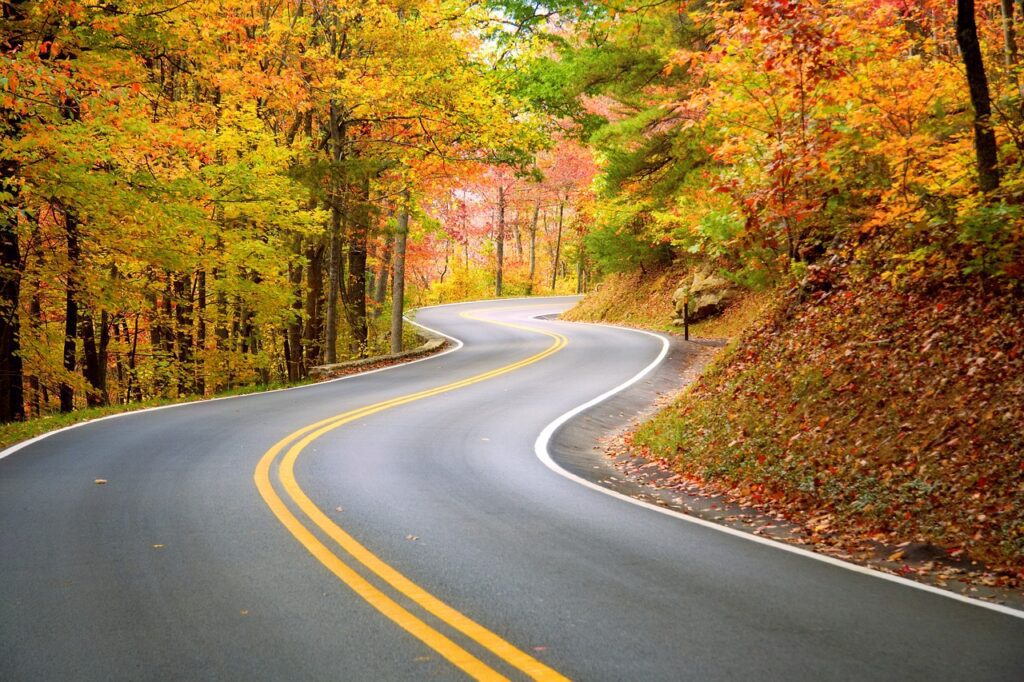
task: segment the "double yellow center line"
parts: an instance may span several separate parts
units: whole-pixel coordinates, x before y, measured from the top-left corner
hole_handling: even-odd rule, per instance
[[[305,447],[326,433],[356,420],[395,407],[445,393],[503,375],[537,362],[561,350],[569,342],[563,335],[538,328],[478,317],[476,313],[487,311],[462,312],[463,317],[552,337],[552,344],[537,354],[487,372],[441,386],[401,396],[333,416],[300,429],[280,440],[262,456],[254,473],[254,481],[263,499],[281,523],[309,552],[365,601],[474,679],[483,680],[502,680],[506,678],[463,647],[404,607],[354,569],[353,565],[360,565],[400,594],[440,621],[535,680],[567,680],[564,676],[514,646],[499,636],[443,602],[387,564],[335,523],[315,505],[298,484],[294,471],[296,460]],[[282,499],[272,482],[271,469],[283,451],[277,467],[277,476],[283,492],[305,516],[305,520],[299,518]],[[310,521],[348,555],[343,555],[322,542],[309,528]]]

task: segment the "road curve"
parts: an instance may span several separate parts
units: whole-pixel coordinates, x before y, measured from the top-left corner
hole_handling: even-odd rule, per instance
[[[0,459],[0,680],[263,679],[267,680],[516,679],[643,680],[794,679],[1024,680],[1024,619],[854,572],[626,503],[555,474],[533,452],[536,438],[558,416],[626,381],[651,364],[663,349],[660,339],[627,330],[534,319],[567,308],[570,298],[475,303],[423,309],[416,321],[465,342],[454,352],[383,371],[298,389],[142,412],[58,432]],[[601,420],[599,404],[579,418]],[[642,394],[650,376],[629,390]]]

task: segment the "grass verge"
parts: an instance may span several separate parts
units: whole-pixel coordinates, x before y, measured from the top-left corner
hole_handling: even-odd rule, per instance
[[[190,395],[173,398],[163,398],[131,403],[81,409],[68,413],[57,413],[27,420],[0,425],[0,450],[37,436],[78,423],[116,414],[136,411],[154,407],[204,400],[263,392],[277,389],[311,384],[310,379],[291,384],[283,383],[258,384],[235,388],[209,396]]]

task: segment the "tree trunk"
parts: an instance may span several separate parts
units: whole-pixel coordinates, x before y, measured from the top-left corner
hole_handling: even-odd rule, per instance
[[[398,353],[403,351],[402,331],[403,327],[405,270],[406,240],[408,231],[409,215],[409,191],[405,190],[402,194],[402,203],[396,226],[393,271],[391,333],[391,353]]]
[[[331,225],[329,239],[328,266],[328,279],[327,300],[325,322],[325,363],[331,364],[336,362],[337,322],[338,303],[340,282],[341,253],[341,211],[339,206],[335,204],[331,210]]]
[[[442,286],[449,269],[453,250],[451,239],[445,239],[444,243],[445,245],[445,255],[444,266],[439,276],[439,282]]]
[[[338,319],[338,283],[341,277],[341,235],[339,234],[341,221],[341,209],[336,206],[331,206],[331,225],[327,240],[327,297],[324,315],[324,337],[323,341],[324,361],[329,364],[337,361]]]
[[[581,295],[584,291],[584,278],[583,278],[585,266],[585,254],[581,236],[581,242],[579,246],[579,252],[577,262],[577,270],[576,274],[577,278],[577,284],[576,293]]]
[[[23,365],[20,353],[20,318],[18,308],[20,299],[21,269],[22,265],[17,227],[18,219],[16,172],[18,163],[4,159],[0,164],[0,189],[14,196],[0,208],[0,422],[24,420]]]
[[[192,361],[193,327],[193,293],[191,277],[187,275],[181,275],[174,280],[175,308],[174,312],[178,367],[177,371],[178,383],[177,389],[179,395],[186,395],[194,392],[194,369]]]
[[[128,370],[128,385],[126,389],[126,394],[127,400],[138,401],[142,399],[141,385],[139,383],[137,375],[137,349],[139,334],[139,323],[140,315],[136,313],[134,323],[134,329],[132,333],[132,343],[129,355]],[[127,323],[125,323],[125,331],[127,334]]]
[[[121,320],[115,317],[111,324],[113,336],[113,340],[118,349],[114,359],[116,383],[122,389],[126,386],[127,378],[124,360],[124,353],[120,351],[127,343],[127,328],[122,334],[122,325]],[[116,401],[120,404],[128,401],[126,394],[123,401],[120,396],[116,396]]]
[[[536,270],[536,241],[540,208],[540,201],[538,198],[535,202],[530,231],[529,260],[529,280],[527,294],[532,296]]]
[[[229,334],[228,327],[230,314],[229,313],[227,297],[224,287],[216,285],[220,277],[220,272],[218,268],[214,267],[211,271],[211,275],[215,288],[215,309],[216,317],[214,327],[215,348],[218,350],[227,350],[229,343]],[[218,254],[222,249],[219,238],[215,248]]]
[[[956,36],[965,68],[974,115],[974,139],[980,188],[986,193],[997,189],[1000,183],[1000,175],[998,167],[998,149],[991,118],[991,101],[975,20],[975,0],[957,0]]]
[[[102,391],[103,405],[109,404],[109,396],[107,386],[110,334],[110,320],[109,315],[106,310],[102,310],[100,317],[99,352],[98,354],[99,366],[97,376]]]
[[[323,307],[322,303],[323,293],[323,259],[325,251],[324,243],[320,243],[308,249],[306,254],[308,263],[306,280],[305,319],[303,338],[303,349],[306,367],[320,365],[322,357],[321,337],[323,330]]]
[[[197,363],[196,384],[196,392],[201,396],[206,394],[206,352],[206,309],[207,305],[206,274],[205,269],[201,268],[197,274],[197,301],[198,309],[197,313],[196,346],[199,356]]]
[[[30,402],[32,410],[32,414],[36,417],[41,416],[43,407],[41,382],[37,375],[33,375],[27,378],[30,389]],[[36,287],[30,303],[30,313],[29,324],[33,329],[37,329],[41,318],[41,302],[39,292],[39,283],[37,278]]]
[[[161,334],[161,345],[160,349],[169,362],[173,363],[174,359],[174,347],[173,312],[172,303],[174,295],[174,286],[173,275],[169,272],[165,274],[167,279],[165,289],[161,304],[161,309],[160,313],[162,333]]]
[[[241,297],[236,294],[232,312],[232,320],[230,333],[231,341],[231,351],[235,352],[240,350],[243,354],[247,352],[246,342],[242,335],[242,322],[244,313]],[[229,371],[229,383],[234,380]]]
[[[559,206],[559,212],[557,228],[557,232],[555,248],[552,267],[552,274],[551,287],[553,293],[557,282],[561,242],[563,226],[564,208],[564,201],[560,201]]]
[[[499,298],[502,296],[503,281],[503,269],[505,225],[505,190],[503,186],[500,186],[498,192],[498,224],[495,237],[496,247],[496,264],[495,287],[495,296]]]
[[[239,335],[241,352],[244,354],[255,354],[259,352],[258,342],[253,322],[254,316],[253,311],[240,300],[239,305]]]
[[[339,286],[341,286],[341,238],[342,216],[341,196],[342,182],[340,178],[332,177],[332,192],[330,197],[331,217],[329,240],[327,305],[325,327],[325,363],[330,364],[337,362],[337,323]],[[345,158],[344,139],[346,131],[341,120],[340,107],[335,101],[330,102],[327,122],[330,141],[330,151],[329,156],[332,163],[339,164]]]
[[[524,250],[520,222],[521,212],[517,207],[512,223],[514,242],[516,253],[516,262],[521,264],[524,254]]]
[[[91,313],[82,314],[79,326],[79,330],[83,345],[83,353],[85,364],[83,373],[90,386],[86,396],[87,406],[94,407],[108,404],[105,381],[105,357],[101,359],[101,353],[97,346],[94,323]],[[106,316],[104,311],[101,324],[105,326]],[[102,339],[99,346],[103,346]]]
[[[1011,67],[1016,63],[1018,50],[1016,43],[1014,9],[1014,0],[1001,0],[1001,7],[1003,22],[1004,46],[1004,57],[1006,66]]]
[[[386,301],[387,291],[387,286],[389,278],[389,263],[391,259],[391,240],[385,240],[380,257],[380,261],[377,275],[375,279],[373,293],[373,314],[374,318],[379,318],[381,314]]]
[[[6,156],[0,160],[0,192],[6,197],[0,205],[0,422],[24,420],[23,362],[20,353],[20,322],[19,309],[22,262],[18,232],[18,218],[20,211],[20,163],[14,159]],[[21,117],[17,112],[6,107],[0,107],[4,137],[15,141],[20,137]],[[2,4],[2,16],[6,26],[16,25],[25,18],[25,7],[29,4],[24,0],[10,0]],[[24,32],[12,31],[5,36],[5,52],[15,56],[22,49]]]
[[[80,250],[77,219],[70,211],[65,210],[66,241],[67,247],[68,266],[65,303],[65,333],[63,351],[63,366],[67,372],[74,373],[76,368],[76,339],[78,322],[77,280],[80,257]],[[60,387],[60,412],[65,413],[74,410],[74,389],[68,381],[62,381]]]
[[[302,328],[302,285],[303,267],[300,261],[289,264],[289,282],[291,287],[292,301],[292,317],[287,326],[285,339],[287,344],[286,351],[286,374],[289,382],[295,382],[303,377],[301,332]],[[295,238],[293,253],[297,255],[302,255],[302,238],[300,236]]]
[[[362,357],[367,354],[368,333],[366,291],[366,273],[367,247],[371,218],[369,200],[370,187],[368,178],[363,181],[361,204],[355,214],[349,239],[347,283],[343,290],[346,295],[345,307],[352,334],[352,350]]]
[[[1015,22],[1016,22],[1014,0],[1001,0],[1001,7],[1003,22],[1004,46],[1004,60],[1017,92],[1018,102],[1018,113],[1024,113],[1024,87],[1015,68],[1018,61],[1018,51]],[[1020,4],[1024,11],[1024,0]]]

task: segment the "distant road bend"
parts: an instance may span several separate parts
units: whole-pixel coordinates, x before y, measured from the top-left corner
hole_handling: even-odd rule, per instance
[[[568,308],[572,297],[482,302],[422,309],[416,321],[462,342],[455,351],[402,366],[309,387],[140,412],[58,432],[0,457],[0,680],[416,680],[420,679],[665,680],[828,680],[833,679],[1024,680],[1024,614],[978,606],[789,552],[623,501],[558,473],[558,448],[549,467],[534,453],[538,435],[563,414],[631,380],[663,354],[661,338],[631,330],[536,319]],[[660,367],[623,392],[640,395]],[[577,417],[599,419],[601,403]]]

